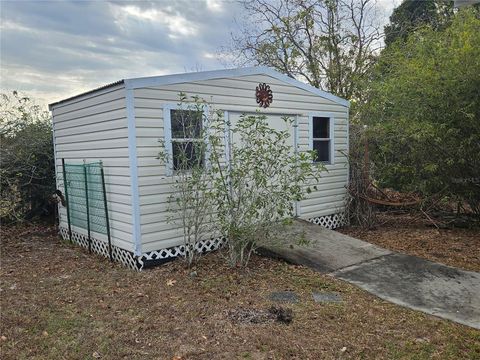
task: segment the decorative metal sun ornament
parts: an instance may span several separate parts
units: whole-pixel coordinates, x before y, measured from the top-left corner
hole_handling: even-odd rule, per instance
[[[264,83],[259,83],[259,84],[256,88],[256,101],[259,105],[261,107],[265,108],[269,107],[273,100],[273,96],[272,91],[270,88],[270,86]]]

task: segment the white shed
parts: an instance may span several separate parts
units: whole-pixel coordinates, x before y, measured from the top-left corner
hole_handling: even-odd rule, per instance
[[[334,228],[342,224],[348,174],[347,156],[348,146],[348,122],[349,102],[265,67],[244,68],[129,79],[122,80],[49,105],[52,113],[57,182],[57,189],[64,191],[62,159],[69,164],[103,161],[111,243],[114,258],[133,268],[142,268],[154,262],[181,254],[183,250],[182,229],[166,221],[171,178],[167,173],[167,169],[158,159],[160,139],[170,139],[167,127],[169,112],[177,106],[180,91],[190,96],[196,95],[212,103],[232,119],[244,113],[252,113],[259,109],[255,94],[256,86],[266,83],[273,92],[273,101],[269,107],[261,110],[273,124],[286,114],[294,118],[297,125],[292,131],[292,142],[300,151],[317,148],[319,157],[325,162],[328,172],[323,173],[316,190],[296,205],[296,216],[329,228]],[[59,206],[61,236],[86,246],[87,229],[72,224],[69,236],[66,207]],[[91,238],[93,251],[107,255],[105,235],[92,231]],[[219,244],[219,239],[204,244],[204,250],[214,250]]]

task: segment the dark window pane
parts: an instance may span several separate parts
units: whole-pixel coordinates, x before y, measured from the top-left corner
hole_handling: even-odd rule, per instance
[[[195,166],[203,166],[203,155],[202,143],[197,141],[195,142],[180,142],[172,141],[173,159],[173,164],[174,170],[186,170],[191,169]]]
[[[313,138],[329,138],[329,118],[325,117],[313,117]]]
[[[202,125],[202,118],[203,114],[199,111],[189,110],[171,110],[171,122],[172,138],[199,138],[201,133]]]
[[[317,157],[315,161],[318,162],[326,162],[330,161],[330,140],[314,140],[313,143],[313,150],[317,152],[316,153]]]

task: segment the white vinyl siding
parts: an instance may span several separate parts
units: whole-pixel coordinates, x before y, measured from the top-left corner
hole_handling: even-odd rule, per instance
[[[179,225],[168,221],[170,217],[168,201],[173,189],[171,171],[172,167],[163,165],[158,157],[162,140],[168,143],[171,139],[168,111],[177,107],[180,92],[186,93],[189,98],[196,95],[212,106],[205,111],[220,110],[234,122],[242,113],[255,113],[259,108],[255,98],[255,88],[260,83],[269,84],[273,93],[273,102],[269,108],[259,110],[275,125],[285,114],[293,117],[297,125],[292,142],[301,151],[312,150],[311,116],[328,116],[330,120],[330,161],[317,184],[317,190],[308,195],[306,199],[297,204],[297,212],[301,218],[307,219],[343,211],[348,173],[346,154],[348,147],[348,103],[323,92],[309,90],[300,84],[294,85],[291,79],[266,75],[240,75],[242,69],[209,80],[190,80],[204,78],[205,74],[197,73],[168,77],[125,80],[126,85],[116,85],[52,105],[57,181],[57,188],[63,191],[62,158],[68,163],[78,163],[102,160],[104,164],[107,195],[113,245],[138,254],[180,245],[183,231]],[[61,227],[67,227],[65,207],[60,207]],[[151,85],[162,83],[166,78],[175,79],[176,83],[165,85]],[[73,227],[75,231],[86,235],[86,230]],[[226,143],[230,134],[225,130]]]
[[[52,106],[57,182],[57,188],[64,192],[62,164],[62,157],[67,164],[80,164],[84,161],[89,162],[103,161],[104,166],[105,178],[111,231],[112,245],[116,246],[129,251],[133,251],[132,226],[132,206],[130,168],[130,163],[128,149],[128,134],[126,114],[125,89],[123,85],[118,85],[60,103]],[[65,207],[59,205],[60,223],[61,227],[68,227]],[[72,226],[72,230],[82,234],[87,234],[86,230]],[[101,234],[92,234],[100,240],[106,240],[106,236]]]
[[[236,77],[206,80],[159,86],[150,86],[133,90],[134,96],[138,167],[138,174],[142,252],[146,252],[178,245],[182,243],[182,229],[174,223],[167,222],[168,212],[168,199],[172,191],[171,183],[172,179],[168,174],[166,167],[161,165],[157,158],[160,150],[158,141],[165,138],[164,119],[164,109],[170,104],[179,102],[179,93],[183,92],[190,96],[198,95],[211,105],[213,110],[221,110],[236,114],[245,112],[252,113],[259,109],[255,99],[255,89],[258,84],[264,82],[271,86],[273,94],[273,102],[269,108],[260,110],[263,114],[290,115],[298,119],[298,131],[297,138],[299,151],[310,151],[309,117],[311,113],[329,113],[332,118],[332,163],[326,165],[327,171],[322,173],[322,177],[317,185],[318,190],[311,193],[298,207],[300,217],[305,219],[340,212],[344,206],[348,170],[346,158],[347,144],[348,108],[335,102],[266,75],[249,75]]]

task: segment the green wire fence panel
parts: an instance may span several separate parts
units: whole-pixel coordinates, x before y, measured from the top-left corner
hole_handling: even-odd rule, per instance
[[[71,225],[79,227],[88,231],[89,243],[91,243],[90,238],[91,232],[108,235],[109,248],[111,245],[108,212],[106,198],[103,167],[102,162],[78,164],[67,164],[62,160],[65,183],[65,194],[67,202],[67,214],[69,226],[69,232],[71,233]]]

